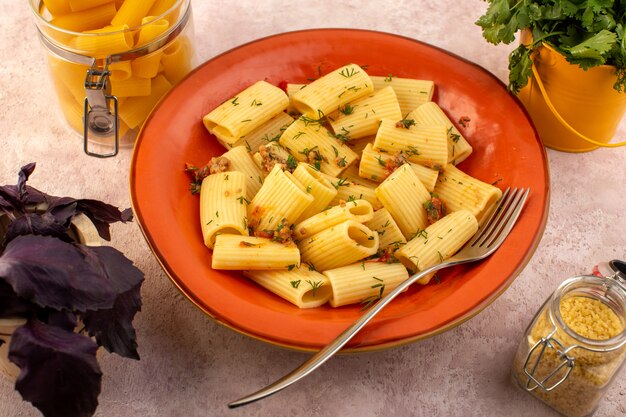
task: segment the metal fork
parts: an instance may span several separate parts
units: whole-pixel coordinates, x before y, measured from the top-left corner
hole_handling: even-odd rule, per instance
[[[258,391],[228,404],[228,408],[234,408],[260,400],[285,388],[310,374],[335,354],[379,312],[399,294],[421,278],[435,271],[452,266],[481,260],[492,254],[503,242],[513,227],[524,205],[529,193],[530,189],[507,188],[503,194],[498,205],[489,218],[468,243],[456,254],[442,263],[423,270],[409,278],[381,299],[364,313],[354,324],[343,332],[334,340],[300,366],[277,381]]]

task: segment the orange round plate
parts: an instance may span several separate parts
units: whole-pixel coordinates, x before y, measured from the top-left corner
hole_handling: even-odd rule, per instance
[[[204,246],[199,223],[199,198],[189,193],[189,180],[184,171],[185,163],[201,165],[224,150],[202,125],[202,117],[219,104],[260,79],[277,85],[282,81],[300,83],[348,63],[365,66],[369,74],[433,80],[436,86],[435,100],[456,123],[462,115],[470,118],[469,126],[460,129],[475,150],[459,167],[477,178],[500,187],[531,187],[530,198],[516,226],[501,248],[486,261],[440,271],[440,281],[424,286],[415,285],[395,300],[349,343],[346,350],[370,350],[384,348],[431,336],[451,328],[479,312],[504,291],[522,270],[538,245],[546,223],[549,201],[549,176],[545,151],[531,122],[518,100],[507,92],[506,86],[483,68],[445,51],[412,39],[379,32],[345,29],[317,29],[279,34],[243,45],[207,61],[174,88],[150,115],[137,140],[131,167],[130,184],[133,209],[148,243],[172,281],[188,299],[217,321],[245,334],[270,343],[305,350],[320,349],[361,315],[361,305],[338,308],[323,307],[301,310],[243,277],[239,272],[211,270],[211,252]]]

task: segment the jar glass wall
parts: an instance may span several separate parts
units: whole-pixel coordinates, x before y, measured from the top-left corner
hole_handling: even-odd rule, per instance
[[[150,0],[139,2],[128,0],[92,0],[81,2],[66,0],[30,0],[40,38],[45,50],[46,59],[61,111],[71,127],[82,135],[86,134],[91,143],[114,145],[116,128],[120,146],[132,146],[143,123],[150,112],[164,94],[190,71],[194,64],[193,31],[190,0]]]
[[[593,414],[626,358],[626,291],[613,279],[589,276],[567,279],[545,303],[529,325],[521,342],[513,363],[512,376],[517,385],[566,416],[581,417]]]

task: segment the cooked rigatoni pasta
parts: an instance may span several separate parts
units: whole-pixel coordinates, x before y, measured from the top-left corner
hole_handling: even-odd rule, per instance
[[[248,224],[256,232],[272,232],[293,225],[303,212],[313,201],[313,196],[306,192],[306,188],[289,172],[284,170],[277,163],[265,179],[263,185],[248,206]]]
[[[375,91],[381,89],[388,87],[392,87],[395,92],[402,114],[406,115],[423,103],[431,101],[434,93],[434,82],[430,80],[422,80],[396,77],[390,74],[385,77],[381,76],[371,76]]]
[[[439,173],[438,171],[422,165],[407,161],[406,155],[402,153],[392,154],[380,152],[376,151],[370,143],[362,151],[361,159],[359,165],[359,175],[363,178],[367,178],[373,181],[381,182],[386,178],[400,165],[407,164],[413,169],[420,180],[429,192],[433,192]]]
[[[370,203],[365,200],[355,200],[350,202],[335,206],[316,214],[297,224],[294,229],[295,237],[300,240],[306,238],[347,220],[353,220],[360,223],[364,223],[372,219],[374,212]]]
[[[293,245],[285,245],[267,238],[229,234],[219,234],[216,238],[212,258],[212,268],[223,270],[263,270],[280,269],[287,270],[295,268],[300,265],[300,254],[297,246]]]
[[[299,112],[308,117],[318,119],[329,114],[348,103],[367,95],[373,91],[373,86],[369,75],[360,67],[354,64],[350,64],[333,71],[323,76],[309,84],[305,87],[295,92],[291,98],[291,103]]]
[[[456,253],[478,230],[478,224],[476,219],[468,210],[459,210],[445,216],[423,230],[394,254],[409,270],[416,272],[421,271],[444,261]],[[426,284],[433,275],[419,279],[419,283]]]
[[[219,142],[227,148],[238,146],[245,146],[249,152],[257,152],[260,146],[269,144],[270,143],[276,143],[285,129],[294,121],[294,118],[284,112],[280,112],[280,113],[244,136],[234,143],[230,144]]]
[[[293,172],[293,176],[305,187],[307,192],[313,196],[314,200],[304,211],[296,221],[296,223],[300,222],[310,217],[319,213],[323,210],[328,207],[330,203],[336,195],[337,191],[332,185],[329,180],[322,176],[321,173],[308,164],[300,162]]]
[[[276,142],[270,142],[266,144],[259,146],[259,151],[253,154],[253,159],[262,172],[264,176],[268,174],[277,163],[286,168],[288,164],[297,164],[297,161],[291,156],[289,152]]]
[[[302,261],[307,263],[319,271],[323,271],[350,264],[375,254],[378,249],[378,234],[359,222],[352,220],[347,220],[302,240],[298,243],[301,253]]]
[[[143,18],[147,16],[148,12],[156,0],[125,0],[111,21],[111,25],[127,25],[132,28],[139,26]]]
[[[114,3],[107,3],[100,6],[90,9],[76,12],[59,14],[51,13],[56,17],[49,22],[53,25],[68,30],[76,32],[82,32],[102,28],[109,25],[116,13],[116,9]]]
[[[364,224],[372,230],[377,232],[379,237],[379,252],[392,245],[407,243],[406,240],[397,224],[389,212],[386,208],[382,208],[376,211],[375,211],[371,219]]]
[[[458,164],[467,158],[472,153],[472,148],[462,134],[458,130],[439,106],[433,102],[429,102],[421,105],[411,112],[406,119],[413,119],[419,125],[445,125],[448,135],[448,163]]]
[[[436,169],[443,167],[447,164],[448,156],[448,147],[447,143],[448,137],[446,126],[408,126],[411,119],[404,119],[400,121],[388,119],[383,119],[381,123],[374,142],[374,148],[381,152],[386,152],[392,154],[401,153],[405,154],[410,161],[417,163]]]
[[[231,234],[248,235],[246,205],[244,200],[246,187],[246,176],[240,172],[227,172],[210,175],[203,180],[200,195],[200,221],[205,245],[210,248],[214,247],[216,234],[224,233]]]
[[[329,299],[332,293],[329,280],[326,276],[316,271],[311,270],[307,264],[301,264],[300,267],[295,267],[290,270],[243,271],[243,275],[247,277],[275,294],[292,303],[300,308],[313,308],[318,307],[326,303]]]
[[[246,192],[245,194],[248,201],[252,200],[260,189],[263,183],[261,170],[257,166],[247,151],[245,147],[241,146],[237,146],[221,155],[229,160],[229,171],[239,171],[246,175]]]
[[[426,189],[410,166],[406,165],[402,165],[391,174],[376,190],[376,195],[383,205],[390,213],[395,220],[405,238],[410,239],[427,225],[427,215],[423,205],[432,197]]]
[[[300,117],[293,122],[283,133],[280,137],[279,142],[297,161],[309,163],[322,172],[332,176],[337,176],[358,158],[358,155],[351,150],[348,146],[336,139],[332,133],[318,122],[310,122],[305,118]]]
[[[232,144],[286,109],[289,102],[287,95],[281,89],[263,81],[259,81],[223,103],[203,117],[203,122],[208,131],[216,136],[226,144]]]
[[[352,140],[345,143],[356,153],[360,155],[365,147],[366,147],[368,143],[373,144],[375,136],[370,136],[356,140]]]
[[[400,120],[402,116],[394,91],[390,86],[389,87],[376,91],[355,101],[346,104],[330,117],[329,122],[335,134],[351,140],[371,136],[376,134],[381,119],[386,118],[396,120]]]
[[[450,163],[441,174],[435,187],[434,193],[445,202],[450,212],[465,209],[472,213],[480,225],[486,219],[502,195],[501,190],[493,185],[481,181],[463,172]]]
[[[376,196],[375,188],[369,186],[359,182],[352,181],[346,177],[337,178],[331,176],[327,176],[333,187],[337,189],[337,194],[331,202],[330,205],[337,205],[343,202],[349,202],[360,199],[367,200],[376,211],[383,206]]]
[[[408,278],[408,274],[406,268],[401,264],[397,263],[393,264],[388,264],[383,262],[370,261],[351,264],[322,272],[329,279],[332,290],[332,295],[329,301],[331,306],[336,307],[357,303],[362,303],[367,307],[391,291]]]

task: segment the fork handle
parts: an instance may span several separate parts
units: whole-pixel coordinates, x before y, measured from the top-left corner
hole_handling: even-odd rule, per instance
[[[426,269],[410,277],[368,309],[356,322],[341,333],[338,337],[293,371],[271,384],[249,395],[228,404],[228,408],[234,408],[254,402],[276,393],[303,378],[315,370],[329,359],[348,342],[379,312],[400,293],[406,289],[412,284],[426,275],[448,266],[460,263],[451,258],[446,262],[442,263]]]

